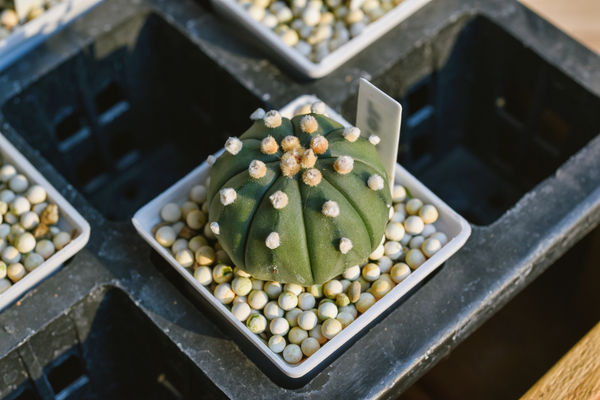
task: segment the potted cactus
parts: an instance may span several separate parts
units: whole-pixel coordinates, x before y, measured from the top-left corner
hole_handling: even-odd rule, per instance
[[[212,162],[208,199],[210,227],[221,245],[238,267],[258,279],[298,284],[305,286],[324,283],[353,266],[364,263],[382,241],[392,202],[387,175],[374,145],[378,141],[361,138],[358,128],[346,128],[324,115],[325,107],[321,101],[312,105],[311,113],[288,119],[283,117],[276,111],[265,112],[259,108],[252,116],[253,124],[241,137],[228,139],[224,153]]]

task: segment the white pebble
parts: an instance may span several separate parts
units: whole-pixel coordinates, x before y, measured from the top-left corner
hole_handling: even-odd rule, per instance
[[[157,231],[155,235],[156,241],[164,247],[170,247],[174,242],[176,238],[175,230],[169,226],[161,226]]]
[[[20,218],[20,222],[21,226],[23,226],[24,229],[29,230],[34,229],[39,223],[39,215],[32,211],[28,211],[28,212],[22,214]]]
[[[373,263],[369,263],[363,267],[362,273],[362,277],[367,281],[369,282],[373,282],[377,280],[380,276],[381,274],[381,270],[380,270],[378,265]]]
[[[232,302],[235,298],[235,294],[231,288],[230,283],[222,283],[217,285],[214,291],[214,295],[217,300],[223,304],[228,304]]]
[[[70,234],[66,232],[60,232],[54,236],[52,241],[54,245],[56,250],[58,251],[65,247],[66,245],[70,243],[71,239],[71,234]]]
[[[0,168],[0,181],[1,179],[4,183],[9,182],[12,177],[16,176],[18,172],[17,171],[15,167],[9,164],[6,164]]]
[[[39,254],[35,253],[30,253],[26,258],[24,262],[24,266],[27,272],[30,272],[36,268],[44,262],[44,258]]]
[[[299,346],[295,344],[288,344],[283,351],[283,357],[285,361],[291,364],[295,364],[301,361],[302,360],[302,356],[303,354]]]
[[[303,310],[308,310],[312,309],[315,305],[316,304],[316,300],[314,296],[310,293],[306,292],[305,293],[301,293],[298,297],[298,306]]]
[[[250,330],[252,332],[258,334],[264,332],[267,326],[267,321],[266,319],[263,315],[259,314],[251,314],[251,316],[247,319],[246,324],[246,325]]]
[[[421,234],[424,228],[424,224],[422,219],[417,216],[413,215],[409,217],[404,221],[404,227],[406,231],[409,235],[413,235],[413,236]]]
[[[412,238],[409,243],[408,246],[410,249],[416,249],[420,248],[425,240],[425,237],[421,235],[417,235]]]
[[[194,277],[198,282],[204,286],[208,286],[209,285],[213,282],[212,271],[209,267],[205,266],[200,266],[202,267],[197,268],[194,273]]]
[[[17,250],[21,253],[28,253],[34,250],[36,244],[36,240],[34,236],[29,232],[25,232],[18,237],[15,242],[15,246]]]
[[[162,219],[167,222],[176,222],[180,220],[182,216],[182,213],[180,208],[177,204],[173,203],[168,203],[161,208],[160,214]]]
[[[268,344],[269,348],[276,354],[280,353],[284,350],[286,346],[286,342],[284,338],[282,336],[278,335],[274,335],[269,339]]]
[[[278,303],[281,308],[285,311],[289,311],[295,308],[298,304],[298,296],[297,296],[293,293],[288,291],[284,291],[279,297],[278,299]]]
[[[427,238],[435,233],[436,233],[437,229],[436,228],[433,224],[425,224],[422,233],[421,231],[421,235]]]
[[[16,248],[12,246],[7,246],[2,252],[2,260],[7,264],[17,263],[21,260],[21,255],[17,248]]]
[[[32,205],[33,204],[38,204],[44,202],[46,199],[47,195],[46,191],[42,186],[38,185],[32,185],[27,191],[26,196]]]
[[[9,185],[8,185],[10,189],[16,193],[20,193],[25,191],[29,186],[29,182],[27,178],[23,175],[19,174],[10,179]]]
[[[17,196],[10,204],[10,210],[12,214],[16,216],[20,216],[22,214],[31,210],[31,205],[27,199],[28,198],[26,198],[22,196]]]
[[[431,224],[435,222],[438,218],[438,212],[436,207],[432,205],[428,204],[427,205],[423,205],[418,212],[418,214],[421,218],[425,224]]]
[[[306,8],[302,14],[302,19],[304,23],[308,26],[312,26],[311,27],[316,25],[320,22],[321,16],[319,9],[310,8]]]
[[[316,327],[318,323],[318,319],[316,314],[312,311],[304,311],[298,316],[297,321],[299,327],[304,330],[309,331]]]
[[[282,287],[280,283],[275,281],[269,281],[264,284],[263,289],[270,299],[277,299],[282,292],[283,291]]]
[[[393,202],[398,203],[403,202],[405,199],[407,195],[405,187],[401,185],[394,185],[394,188],[392,194],[392,198]]]
[[[353,316],[353,315],[348,312],[340,312],[336,318],[342,325],[343,330],[344,329],[351,324],[355,320]]]
[[[284,311],[281,309],[276,301],[271,301],[266,304],[263,310],[263,313],[267,319],[268,320],[272,320],[276,318],[280,318],[284,316]]]
[[[405,233],[405,229],[402,223],[396,222],[391,222],[387,224],[385,231],[385,235],[388,240],[397,241],[401,240]]]
[[[334,337],[342,331],[343,327],[340,321],[334,318],[332,318],[323,322],[321,330],[324,337],[328,339],[332,339]]]
[[[260,290],[252,290],[248,296],[248,304],[254,309],[258,310],[262,310],[268,302],[269,300],[267,295],[264,291]]]
[[[376,250],[372,252],[369,256],[369,259],[373,260],[377,260],[382,257],[385,253],[384,245],[382,244],[380,244],[376,249]]]
[[[199,204],[200,204],[206,201],[207,197],[207,190],[206,186],[202,185],[197,185],[193,186],[189,193],[189,198],[193,201]]]
[[[370,307],[374,305],[376,301],[375,297],[372,294],[364,292],[366,293],[361,293],[361,294],[359,299],[355,305],[358,312],[363,313],[367,311]]]
[[[384,274],[388,273],[392,267],[393,263],[391,258],[387,256],[382,256],[378,261],[378,265],[381,273]]]
[[[300,345],[308,336],[308,332],[302,329],[298,326],[291,328],[288,335],[288,340],[292,343]]]
[[[426,260],[426,258],[424,254],[418,249],[412,249],[407,252],[407,253],[405,257],[405,263],[413,270],[414,270],[421,266]]]
[[[236,304],[234,304],[231,311],[234,316],[240,321],[246,321],[249,317],[251,313],[251,309],[249,305],[247,303],[243,302],[239,302]]]
[[[55,249],[54,245],[51,241],[47,240],[42,240],[36,243],[35,252],[39,254],[46,259],[47,259],[55,253]]]
[[[318,308],[317,316],[322,320],[324,321],[331,318],[335,318],[338,313],[338,309],[334,302],[327,301],[327,302],[322,303]]]
[[[272,320],[269,326],[270,330],[273,335],[279,335],[283,336],[287,334],[290,328],[289,323],[285,318],[279,317]]]
[[[421,249],[423,253],[426,257],[431,257],[441,249],[441,244],[439,240],[435,238],[429,238],[422,243]]]
[[[176,254],[180,251],[188,248],[188,242],[186,239],[180,238],[175,241],[171,247],[171,253]]]
[[[409,200],[408,200],[405,205],[405,209],[408,215],[417,215],[419,210],[423,206],[423,202],[419,199],[418,198],[414,198]]]
[[[448,242],[448,238],[447,237],[444,233],[440,232],[437,232],[433,234],[428,238],[435,239],[436,239],[440,242],[441,246],[443,246]]]
[[[392,268],[390,272],[390,275],[393,281],[397,283],[400,283],[410,275],[411,271],[410,267],[407,264],[403,263],[396,263]]]
[[[182,266],[187,268],[192,266],[194,263],[194,255],[191,251],[187,249],[184,249],[177,252],[175,257],[177,262],[182,265]]]
[[[344,271],[343,276],[344,278],[348,280],[353,281],[357,280],[360,276],[361,272],[360,266],[356,265],[358,266],[351,267]]]
[[[297,320],[298,320],[299,315],[303,312],[302,310],[298,308],[294,308],[286,313],[285,317],[288,321],[290,325],[290,327],[294,327],[298,326]]]

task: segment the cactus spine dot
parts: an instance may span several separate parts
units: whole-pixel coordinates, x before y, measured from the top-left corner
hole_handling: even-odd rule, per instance
[[[280,240],[279,234],[275,232],[271,232],[273,233],[270,233],[265,242],[266,246],[271,249],[275,249],[279,247],[281,243]]]
[[[311,112],[317,114],[325,114],[326,110],[326,108],[325,103],[321,101],[317,101],[311,105]]]
[[[322,176],[321,172],[316,169],[313,168],[308,170],[304,172],[302,179],[305,184],[312,187],[316,186],[321,182]]]
[[[339,156],[334,163],[334,169],[340,174],[346,174],[352,171],[354,163],[354,160],[349,156]]]
[[[334,201],[329,201],[325,202],[322,208],[322,213],[326,216],[334,218],[338,216],[340,213],[339,205]]]
[[[351,142],[355,142],[360,136],[361,132],[359,128],[353,127],[348,127],[344,129],[343,134],[342,134],[345,139]]]
[[[213,155],[209,155],[207,159],[207,163],[211,166],[213,166],[216,161],[216,157]]]
[[[280,126],[282,122],[282,117],[279,112],[275,110],[271,110],[264,115],[263,119],[264,123],[267,128],[275,128]]]
[[[258,160],[253,160],[250,164],[248,169],[249,173],[249,174],[252,178],[257,179],[261,178],[265,175],[267,170],[265,165],[262,161]]]
[[[306,115],[301,119],[300,123],[300,127],[302,131],[310,134],[314,132],[318,129],[318,124],[315,118],[311,115]]]
[[[293,176],[300,171],[300,165],[294,152],[286,152],[283,156],[280,163],[282,172],[284,176],[289,177]]]
[[[383,179],[380,175],[376,174],[369,177],[368,182],[367,182],[370,189],[375,191],[380,190],[384,188],[384,181]]]
[[[307,168],[311,168],[315,165],[316,159],[316,157],[312,149],[310,149],[305,151],[303,157],[302,155],[301,163],[301,167],[306,169]]]
[[[288,203],[288,197],[285,193],[281,191],[277,191],[269,197],[270,200],[272,204],[275,209],[283,209]]]
[[[250,115],[250,119],[253,120],[259,120],[264,118],[265,114],[265,110],[261,109],[263,108],[258,108]]]
[[[310,145],[315,154],[321,154],[325,152],[328,148],[328,142],[326,138],[320,135],[317,135],[311,139]]]
[[[237,197],[237,194],[235,190],[231,188],[225,188],[221,190],[220,191],[220,200],[223,205],[228,205],[233,203]]]
[[[219,235],[220,233],[220,227],[218,223],[217,222],[213,222],[210,224],[210,228],[212,232],[216,235]]]
[[[286,152],[296,149],[300,147],[300,143],[298,138],[295,136],[289,135],[291,136],[286,136],[282,141],[281,143],[282,149]]]
[[[374,134],[371,134],[368,140],[374,145],[375,145],[379,144],[380,140],[380,137]]]
[[[339,248],[342,253],[342,254],[346,254],[351,250],[353,246],[351,240],[347,238],[342,238],[340,241]]]
[[[234,155],[238,154],[241,150],[243,146],[243,145],[242,141],[235,137],[231,137],[226,141],[225,148],[226,150],[233,155]]]
[[[275,154],[278,150],[279,146],[276,141],[271,135],[268,136],[262,140],[261,145],[261,152],[268,155]]]

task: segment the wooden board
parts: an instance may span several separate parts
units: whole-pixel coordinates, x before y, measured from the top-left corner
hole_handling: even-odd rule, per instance
[[[541,399],[564,400],[600,400],[600,323],[599,323],[580,341],[551,369],[523,396],[520,400],[537,400]]]
[[[600,0],[519,0],[525,5],[592,50],[600,54]]]

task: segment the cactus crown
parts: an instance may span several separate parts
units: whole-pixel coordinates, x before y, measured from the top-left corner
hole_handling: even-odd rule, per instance
[[[323,107],[318,103],[312,110],[319,112],[295,117],[291,120],[282,117],[277,111],[256,112],[251,116],[255,123],[241,137],[227,140],[226,151],[213,163],[208,194],[209,208],[209,222],[218,228],[217,238],[224,249],[239,268],[260,279],[305,285],[321,284],[355,265],[365,262],[371,252],[379,246],[389,215],[391,199],[386,173],[374,145],[368,140],[360,137],[357,128],[347,129],[320,113]]]

